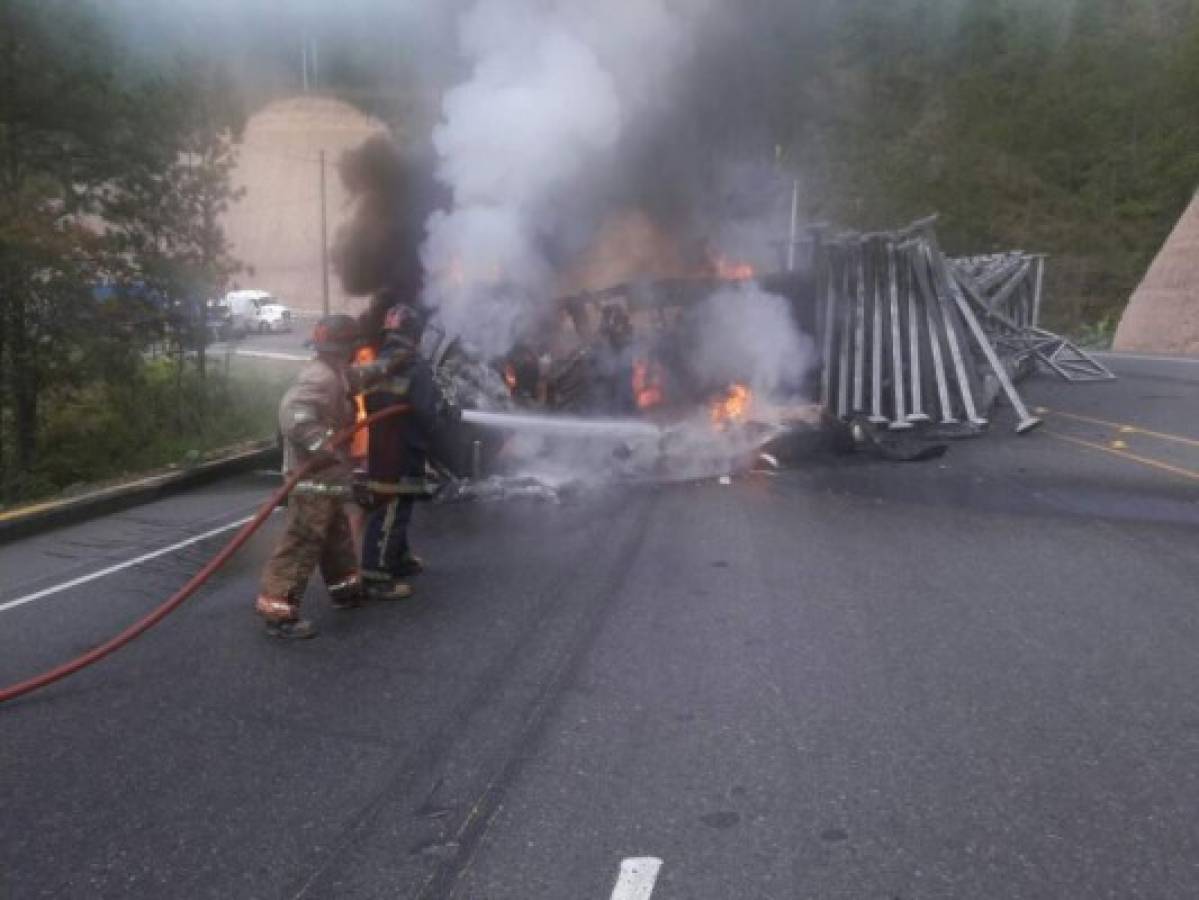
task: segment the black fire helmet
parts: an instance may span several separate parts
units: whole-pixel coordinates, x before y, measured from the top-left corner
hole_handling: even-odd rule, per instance
[[[384,317],[382,328],[385,335],[399,337],[415,343],[419,342],[425,328],[425,318],[422,311],[410,304],[404,303],[397,303],[389,308]]]
[[[319,353],[348,353],[354,350],[360,342],[358,325],[353,317],[342,314],[336,314],[323,317],[316,323],[310,343]]]

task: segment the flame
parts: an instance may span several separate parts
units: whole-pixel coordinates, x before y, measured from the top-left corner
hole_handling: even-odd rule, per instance
[[[634,395],[638,409],[645,410],[661,405],[664,400],[661,368],[657,363],[643,359],[634,361],[632,384]]]
[[[510,393],[515,391],[518,383],[516,370],[512,363],[507,363],[504,368],[503,379],[508,388]]]
[[[364,428],[357,431],[351,440],[349,455],[355,459],[366,459],[369,449],[369,429]],[[373,347],[365,346],[357,350],[354,359],[354,364],[368,364],[374,361],[377,355]],[[367,417],[365,395],[360,393],[354,396],[355,413],[356,421],[360,422]]]
[[[716,277],[723,280],[746,281],[755,279],[755,269],[751,264],[744,262],[737,262],[718,256],[713,262],[713,269]]]
[[[710,408],[711,423],[718,429],[722,429],[731,424],[738,424],[743,423],[747,420],[753,400],[752,392],[748,387],[742,384],[733,384],[724,395],[713,401]]]

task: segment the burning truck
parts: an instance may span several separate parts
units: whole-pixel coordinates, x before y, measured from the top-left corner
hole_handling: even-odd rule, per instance
[[[800,400],[817,390],[812,341],[802,338],[814,311],[813,281],[807,272],[785,273],[756,281],[746,266],[733,278],[711,273],[691,278],[641,279],[559,298],[536,329],[525,329],[508,353],[488,360],[434,325],[427,331],[425,349],[446,389],[473,411],[439,454],[453,474],[480,476],[495,472],[553,483],[602,479],[674,479],[727,474],[755,465],[770,443],[795,430],[814,432],[821,418],[817,405]]]
[[[1007,406],[1018,434],[1038,426],[1016,384],[1038,366],[1068,381],[1111,380],[1103,364],[1039,324],[1045,258],[1019,251],[958,260],[943,255],[930,218],[893,232],[810,236],[794,269],[757,277],[748,265],[688,277],[639,279],[559,298],[539,329],[526,331],[510,352],[483,365],[493,389],[469,398],[477,407],[539,413],[520,427],[543,435],[540,440],[470,437],[472,471],[480,473],[480,458],[503,471],[543,472],[551,481],[579,477],[681,479],[730,473],[786,457],[800,437],[803,448],[863,449],[891,460],[921,460],[944,453],[947,440],[986,434],[996,413]],[[446,369],[448,380],[461,382],[468,353]],[[556,449],[570,464],[549,465]],[[588,441],[585,453],[569,435]],[[572,430],[568,422],[593,422]]]

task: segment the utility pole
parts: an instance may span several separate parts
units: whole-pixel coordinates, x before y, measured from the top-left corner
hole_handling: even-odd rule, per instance
[[[322,293],[322,309],[325,316],[330,315],[327,226],[327,216],[325,151],[321,149],[319,155],[320,224]]]
[[[316,38],[309,39],[304,36],[301,43],[302,83],[305,94],[311,89],[315,90],[319,87],[318,66],[318,42]]]
[[[786,267],[787,271],[794,271],[795,265],[795,256],[797,237],[798,215],[799,181],[796,177],[792,185],[792,191],[789,235]]]

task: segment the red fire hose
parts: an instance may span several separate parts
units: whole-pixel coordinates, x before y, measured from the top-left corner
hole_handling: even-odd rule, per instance
[[[127,644],[159,622],[184,602],[241,548],[301,479],[329,463],[318,458],[310,461],[288,476],[284,482],[259,509],[254,517],[198,572],[167,601],[108,641],[79,656],[48,671],[0,690],[0,704],[12,700],[62,679],[96,662]],[[377,421],[406,412],[410,408],[408,404],[397,404],[374,413],[336,433],[330,441],[329,447],[341,447],[358,431]]]

